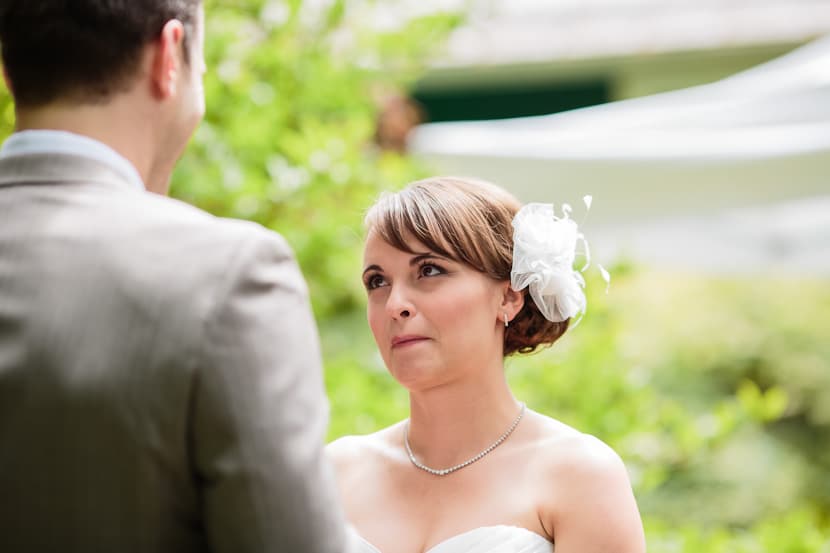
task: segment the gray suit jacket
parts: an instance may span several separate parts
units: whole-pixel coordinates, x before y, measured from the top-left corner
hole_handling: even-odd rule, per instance
[[[322,384],[318,342],[304,283],[288,247],[279,236],[251,223],[215,218],[185,204],[135,189],[108,166],[78,156],[29,154],[0,160],[0,552],[189,552],[193,551],[264,552],[340,552],[344,546],[344,530],[329,469],[321,456],[328,412]]]

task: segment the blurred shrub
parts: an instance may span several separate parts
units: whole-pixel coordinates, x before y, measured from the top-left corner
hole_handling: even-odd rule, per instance
[[[294,248],[309,283],[316,315],[324,318],[354,309],[362,291],[358,274],[362,213],[382,189],[398,186],[423,174],[413,162],[395,153],[381,152],[373,145],[378,108],[385,95],[405,89],[440,45],[449,30],[459,22],[459,15],[437,14],[401,21],[383,31],[370,27],[364,16],[375,2],[335,0],[308,2],[298,0],[206,0],[207,25],[205,90],[208,106],[206,117],[174,175],[172,194],[218,215],[254,220],[281,232]]]
[[[799,509],[777,517],[765,519],[747,528],[729,528],[723,527],[705,528],[689,523],[679,526],[671,527],[662,522],[646,519],[646,528],[649,550],[654,553],[830,553],[830,540],[828,540],[827,525],[815,512],[808,509]]]

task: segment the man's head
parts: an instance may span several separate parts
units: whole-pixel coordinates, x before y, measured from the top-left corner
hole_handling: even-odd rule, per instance
[[[166,193],[172,169],[205,111],[202,82],[204,21],[201,0],[1,0],[0,5],[0,45],[5,75],[16,104],[17,129],[57,129],[88,136],[108,145],[132,162],[150,191]]]
[[[85,104],[107,102],[113,95],[130,88],[137,77],[145,46],[158,38],[165,24],[171,20],[179,20],[185,28],[184,47],[185,61],[191,62],[201,0],[5,0],[0,8],[0,44],[3,64],[17,107],[36,108],[58,100],[72,103]]]

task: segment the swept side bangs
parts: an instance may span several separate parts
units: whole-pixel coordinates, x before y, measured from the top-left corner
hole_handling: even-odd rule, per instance
[[[385,241],[396,248],[409,253],[415,253],[410,245],[412,241],[418,241],[435,253],[465,264],[497,280],[509,279],[512,260],[512,218],[519,206],[518,201],[507,193],[487,183],[443,177],[417,181],[398,193],[384,193],[366,215],[365,224],[368,231],[375,231]]]

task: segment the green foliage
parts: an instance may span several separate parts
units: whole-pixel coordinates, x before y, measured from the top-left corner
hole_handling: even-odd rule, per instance
[[[723,522],[745,525],[766,516],[782,514],[801,505],[814,505],[826,514],[830,508],[830,490],[826,481],[830,468],[830,421],[825,417],[830,391],[830,353],[826,330],[830,322],[830,288],[824,280],[742,279],[707,279],[690,276],[643,274],[619,300],[632,315],[630,329],[623,333],[623,356],[648,369],[650,386],[681,404],[688,416],[710,420],[713,414],[729,413],[736,424],[713,445],[699,450],[704,454],[672,466],[670,483],[643,503],[678,521],[689,516],[708,523]],[[657,293],[656,301],[637,301]]]
[[[654,520],[647,520],[646,530],[650,552],[690,553],[830,553],[830,540],[828,540],[827,524],[822,522],[816,512],[808,509],[800,509],[776,518],[765,519],[748,528],[730,529],[724,527],[706,528],[690,524],[671,527],[662,522]]]
[[[354,309],[362,293],[357,273],[363,211],[382,190],[395,187],[424,174],[414,163],[397,155],[379,152],[372,142],[379,102],[384,94],[405,88],[459,18],[451,14],[426,16],[409,22],[400,30],[385,32],[371,30],[349,11],[344,0],[323,3],[252,0],[225,2],[208,0],[206,58],[209,71],[205,79],[208,113],[174,176],[172,194],[218,215],[250,219],[281,232],[293,247],[308,280],[316,314],[323,318]]]

